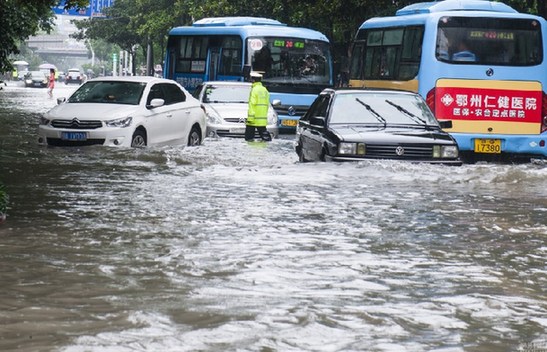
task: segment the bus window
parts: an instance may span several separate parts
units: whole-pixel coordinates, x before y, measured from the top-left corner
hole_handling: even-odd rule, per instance
[[[201,37],[197,36],[195,37],[190,36],[188,37],[181,37],[180,42],[179,57],[176,66],[176,72],[205,72],[205,63],[207,55],[208,37]]]
[[[264,80],[266,83],[271,82],[296,83],[300,84],[304,83],[309,85],[313,84],[322,85],[330,84],[331,70],[331,59],[328,44],[323,42],[310,40],[301,40],[293,38],[271,37],[265,38],[252,38],[248,40],[248,47],[251,54],[251,61],[253,70],[257,71],[264,72]]]
[[[354,80],[363,79],[362,70],[363,72],[363,61],[359,58],[362,58],[364,54],[364,43],[357,42],[353,47],[351,56],[352,58],[350,66],[350,79]]]
[[[438,22],[437,45],[436,56],[438,60],[456,64],[469,63],[488,65],[532,66],[540,64],[542,60],[541,28],[538,21],[525,19],[483,18],[471,17],[442,17]]]
[[[223,75],[236,76],[241,76],[242,72],[242,39],[238,36],[225,36],[222,41],[222,55],[220,64],[219,69],[219,74]]]
[[[356,69],[360,73],[360,66],[364,56],[364,79],[387,80],[410,80],[416,77],[419,67],[424,28],[420,26],[415,27],[379,29],[380,30],[369,30],[366,36],[366,46],[363,48],[358,42],[354,47],[354,52],[352,55],[352,73]],[[365,53],[361,53],[364,48]],[[360,79],[356,77],[353,79]]]

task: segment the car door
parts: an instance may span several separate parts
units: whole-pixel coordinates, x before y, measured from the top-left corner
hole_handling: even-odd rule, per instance
[[[330,94],[321,94],[310,107],[310,109],[301,122],[300,140],[303,155],[306,160],[320,160],[321,155],[324,142],[324,133],[328,110],[329,103],[331,99]],[[325,124],[321,125],[317,124],[317,120],[323,120]]]
[[[166,97],[161,83],[157,83],[152,85],[148,94],[146,102],[146,106],[148,107],[148,114],[146,120],[145,126],[147,130],[148,142],[149,145],[153,144],[164,143],[170,140],[172,132],[170,130],[173,118],[173,107],[167,104],[167,97]],[[150,107],[151,101],[154,99],[164,99],[164,105],[157,107]]]
[[[167,99],[167,103],[171,108],[172,117],[169,121],[170,127],[170,139],[186,142],[192,126],[196,120],[196,113],[199,108],[199,104],[193,99],[187,98],[186,94],[178,85],[167,83],[162,85]]]

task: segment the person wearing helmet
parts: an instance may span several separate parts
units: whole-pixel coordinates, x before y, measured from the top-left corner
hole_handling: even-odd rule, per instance
[[[269,92],[262,84],[262,74],[255,72],[251,72],[251,77],[252,87],[250,93],[248,105],[248,114],[246,122],[245,140],[250,141],[254,140],[255,133],[257,130],[262,140],[269,141],[271,140],[271,134],[266,130],[269,105]]]

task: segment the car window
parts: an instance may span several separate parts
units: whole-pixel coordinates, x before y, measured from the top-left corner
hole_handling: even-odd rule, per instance
[[[423,100],[413,95],[381,93],[356,93],[354,94],[339,94],[335,99],[332,105],[330,123],[356,124],[363,123],[382,123],[421,125],[436,125],[437,123],[433,115]]]
[[[317,98],[311,106],[308,113],[305,118],[307,120],[311,117],[326,117],[327,115],[327,111],[330,99],[330,95],[326,94],[322,94]]]
[[[165,98],[165,104],[167,105],[184,102],[186,101],[186,96],[184,93],[177,85],[173,84],[165,83],[167,84],[160,84],[161,87],[164,93]]]
[[[152,86],[148,95],[146,104],[149,105],[153,99],[163,99],[165,102],[165,97],[160,85],[158,84],[156,84]]]
[[[119,104],[138,105],[142,96],[146,84],[138,82],[110,81],[91,81],[83,84],[68,100],[69,103],[108,103]]]
[[[200,98],[201,91],[203,90],[204,85],[202,84],[200,85],[196,88],[192,94],[193,97],[199,100]]]
[[[222,86],[211,85],[207,85],[204,92],[203,101],[205,103],[248,103],[249,96],[251,88],[251,85],[246,86],[238,85],[240,86],[220,85]]]

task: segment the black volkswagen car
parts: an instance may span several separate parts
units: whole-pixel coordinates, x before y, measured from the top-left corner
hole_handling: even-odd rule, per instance
[[[296,151],[300,161],[357,161],[367,159],[390,159],[414,162],[439,163],[451,165],[461,165],[458,147],[454,139],[441,128],[451,128],[451,121],[437,121],[425,102],[418,94],[408,92],[385,90],[344,90],[324,89],[316,99],[307,112],[300,120],[298,125]]]

